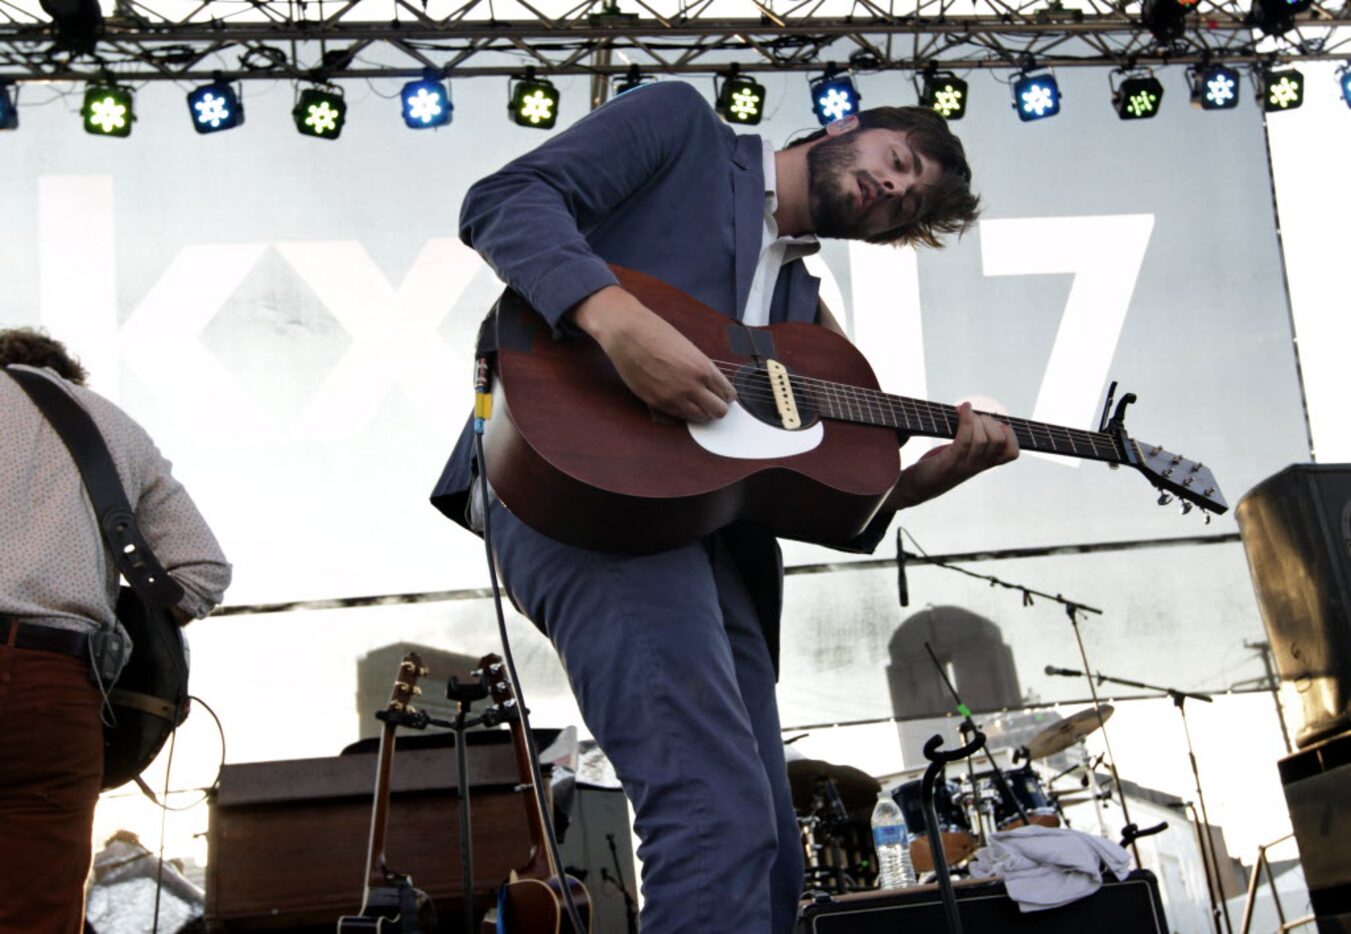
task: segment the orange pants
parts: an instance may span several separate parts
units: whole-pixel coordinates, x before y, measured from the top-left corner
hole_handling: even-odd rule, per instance
[[[0,644],[0,934],[77,934],[83,929],[84,887],[90,865],[92,825],[102,777],[102,732],[99,693],[90,681],[87,661],[54,652],[19,648]]]

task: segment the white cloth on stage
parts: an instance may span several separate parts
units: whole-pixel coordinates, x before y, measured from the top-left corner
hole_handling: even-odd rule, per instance
[[[1091,895],[1101,887],[1103,865],[1119,880],[1130,871],[1130,857],[1122,847],[1103,838],[1067,828],[1050,828],[1037,825],[1031,825],[993,834],[988,845],[977,850],[969,867],[972,877],[1002,877],[1009,895],[1026,912],[1055,908]]]

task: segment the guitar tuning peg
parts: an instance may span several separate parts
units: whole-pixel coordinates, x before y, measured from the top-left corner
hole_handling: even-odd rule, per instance
[[[1161,491],[1156,503],[1161,506],[1165,506],[1173,501],[1173,496],[1166,492]]]
[[[1211,524],[1211,520],[1212,516],[1209,512],[1205,512],[1204,523],[1207,526]]]
[[[1189,514],[1193,508],[1193,504],[1189,501],[1181,501],[1180,510],[1180,514],[1185,515]]]

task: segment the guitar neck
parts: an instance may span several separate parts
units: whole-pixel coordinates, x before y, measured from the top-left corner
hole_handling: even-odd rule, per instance
[[[392,771],[395,726],[386,722],[380,740],[367,856],[366,877],[367,896],[371,889],[387,884],[385,856],[385,849],[390,783]]]
[[[907,434],[948,439],[955,437],[958,423],[957,409],[953,406],[889,394],[876,390],[818,380],[801,380],[794,378],[794,391],[809,393],[820,415],[833,419],[892,428]],[[1128,453],[1122,450],[1117,437],[1108,433],[1087,431],[986,412],[1011,427],[1022,450],[1057,454],[1112,463],[1131,463]]]

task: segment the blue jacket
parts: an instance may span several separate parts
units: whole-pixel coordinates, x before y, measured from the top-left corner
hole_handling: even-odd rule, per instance
[[[733,133],[689,84],[667,80],[621,94],[563,132],[470,187],[461,210],[460,236],[562,336],[568,326],[559,319],[581,299],[616,281],[606,264],[614,263],[650,274],[732,318],[739,315],[749,294],[762,240],[765,191],[761,138]],[[725,532],[741,561],[775,657],[782,571],[779,549],[770,535],[755,530],[736,529]],[[819,283],[798,260],[783,266],[771,303],[771,322],[816,320]],[[433,505],[462,525],[473,474],[472,434],[465,428],[432,495]]]

